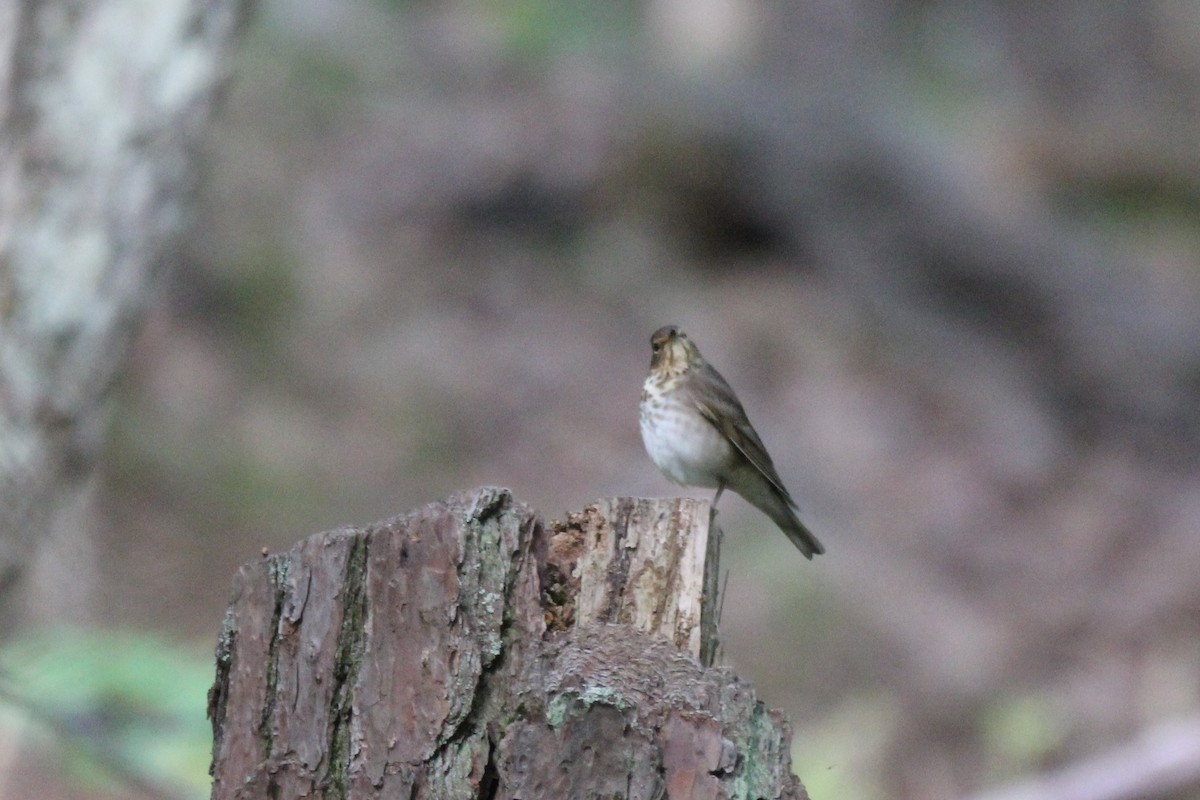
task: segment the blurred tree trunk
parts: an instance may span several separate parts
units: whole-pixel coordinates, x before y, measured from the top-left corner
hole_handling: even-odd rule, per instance
[[[344,529],[310,537],[289,551],[249,564],[240,570],[217,650],[217,675],[208,706],[214,729],[213,798],[331,797],[480,798],[806,798],[790,768],[790,728],[727,669],[704,668],[694,655],[710,648],[711,615],[699,606],[715,599],[716,533],[710,537],[708,503],[685,499],[604,501],[549,529],[505,490],[483,488],[364,529]]]
[[[102,439],[106,398],[122,366],[157,273],[170,260],[171,246],[184,223],[197,160],[196,147],[229,68],[231,49],[249,5],[248,0],[106,0],[87,4],[76,0],[0,1],[0,412],[0,630],[13,624],[18,584],[37,543],[56,527],[59,515],[79,504]]]

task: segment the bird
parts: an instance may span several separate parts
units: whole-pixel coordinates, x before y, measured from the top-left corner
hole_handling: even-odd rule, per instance
[[[652,462],[670,480],[684,486],[717,488],[712,503],[713,512],[725,488],[731,489],[767,515],[780,528],[807,559],[826,552],[822,544],[799,519],[797,506],[780,478],[766,448],[748,418],[738,397],[723,376],[702,357],[699,350],[678,325],[666,325],[652,333],[650,371],[642,387],[639,418],[643,444]]]

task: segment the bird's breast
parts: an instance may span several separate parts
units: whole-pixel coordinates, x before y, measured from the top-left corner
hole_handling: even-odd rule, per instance
[[[682,485],[705,487],[715,487],[736,456],[732,446],[724,436],[702,416],[696,408],[652,375],[644,384],[640,409],[640,428],[645,448],[652,461],[668,478]]]

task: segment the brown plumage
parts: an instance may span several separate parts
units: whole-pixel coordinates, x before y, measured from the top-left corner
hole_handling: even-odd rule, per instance
[[[640,410],[640,426],[645,447],[655,465],[670,479],[682,485],[717,488],[713,508],[727,486],[768,515],[808,559],[825,552],[823,546],[798,518],[796,505],[781,480],[766,449],[730,385],[700,354],[698,349],[676,325],[662,327],[651,336],[651,370],[643,386]]]

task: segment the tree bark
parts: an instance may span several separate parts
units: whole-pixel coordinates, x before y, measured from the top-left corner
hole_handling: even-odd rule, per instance
[[[169,248],[182,226],[196,168],[198,141],[229,70],[231,50],[250,0],[108,0],[96,4],[69,0],[0,3],[0,624],[11,624],[14,589],[31,556],[33,545],[50,530],[60,509],[70,507],[85,485],[102,438],[106,400],[151,293],[152,279],[169,257]]]
[[[805,791],[790,769],[790,727],[727,669],[703,667],[696,656],[714,643],[699,597],[714,601],[715,566],[688,554],[716,552],[706,503],[689,500],[606,500],[549,528],[505,490],[485,487],[363,529],[347,528],[310,537],[286,553],[265,557],[240,569],[217,649],[217,677],[208,700],[214,731],[213,798],[335,797],[476,798],[805,798]]]

